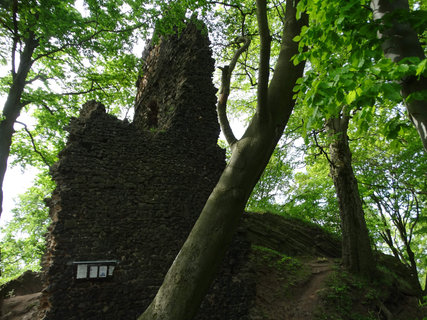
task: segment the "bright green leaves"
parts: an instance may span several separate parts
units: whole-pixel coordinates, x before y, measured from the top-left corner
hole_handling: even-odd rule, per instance
[[[300,1],[299,1],[297,5],[297,9],[296,16],[297,20],[301,19],[302,13],[306,11],[307,5],[307,1],[302,1],[304,0]],[[296,40],[294,41],[298,41],[300,40]]]
[[[294,178],[287,191],[288,195],[288,200],[281,208],[286,215],[292,216],[321,225],[329,231],[338,234],[341,232],[340,227],[340,221],[338,205],[336,200],[335,191],[332,180],[328,177],[329,171],[329,167],[327,161],[321,157],[316,157],[306,156],[306,170],[295,173]]]
[[[346,1],[325,2],[319,1],[307,1],[307,8],[310,18],[310,25],[302,30],[301,35],[293,40],[300,40],[300,54],[293,58],[295,64],[307,58],[310,67],[306,72],[304,79],[300,85],[300,91],[298,95],[298,102],[306,107],[308,119],[305,123],[305,131],[309,132],[313,129],[322,128],[326,119],[338,116],[345,106],[348,111],[372,105],[378,93],[372,92],[375,85],[375,78],[370,71],[374,59],[380,56],[381,52],[376,36],[375,27],[370,17],[370,12],[359,0]]]
[[[421,61],[416,68],[416,76],[418,76],[418,77],[423,74],[426,70],[427,63],[427,59],[425,59]]]
[[[345,102],[348,106],[349,105],[355,101],[357,96],[357,92],[356,90],[352,90],[347,94],[345,96]],[[359,87],[359,92],[361,91]]]
[[[367,106],[363,108],[358,112],[356,113],[355,114],[352,120],[356,127],[359,132],[360,133],[364,133],[368,130],[371,123],[375,116],[375,112],[376,108],[375,106]]]
[[[305,135],[312,130],[323,128],[326,119],[338,116],[345,106],[348,113],[355,114],[366,108],[367,112],[362,112],[357,118],[362,130],[367,128],[369,117],[364,121],[361,120],[363,116],[371,114],[369,110],[376,105],[388,106],[402,102],[401,90],[398,81],[411,76],[419,76],[424,73],[427,65],[426,60],[421,61],[417,58],[404,59],[398,65],[388,59],[383,58],[381,43],[377,35],[381,27],[379,23],[373,20],[368,1],[362,1],[356,0],[327,2],[321,1],[309,0],[300,6],[307,9],[310,17],[310,25],[304,28],[299,36],[295,37],[294,41],[300,41],[300,54],[293,58],[295,65],[306,58],[309,63],[309,67],[306,71],[304,79],[298,86],[298,102],[307,108],[306,114],[308,118],[305,122]],[[421,100],[427,97],[421,92],[416,92],[407,98]]]
[[[386,244],[380,233],[389,230],[395,246],[402,254],[401,258],[403,263],[410,264],[401,235],[408,238],[404,241],[409,241],[412,249],[415,253],[416,260],[419,264],[420,276],[425,272],[426,262],[423,258],[425,247],[425,234],[417,233],[426,224],[420,220],[425,211],[426,195],[423,191],[427,185],[427,177],[425,173],[427,169],[427,156],[424,152],[416,131],[408,122],[401,108],[396,108],[391,114],[385,110],[376,110],[364,139],[352,139],[353,164],[360,186],[360,192],[364,202],[367,222],[373,237],[380,248],[385,248]],[[385,126],[387,138],[383,136]],[[424,242],[423,249],[419,246]],[[404,223],[399,226],[400,221]]]
[[[274,151],[267,166],[255,187],[247,204],[247,210],[252,211],[275,211],[280,207],[279,203],[285,203],[288,199],[288,192],[293,175],[293,170],[296,165],[295,161],[293,161],[295,154],[295,150],[291,151],[289,144],[281,141]]]
[[[24,271],[29,269],[34,270],[40,270],[40,259],[45,247],[44,235],[47,230],[47,226],[49,222],[47,208],[44,203],[44,199],[49,196],[55,186],[46,173],[38,177],[35,186],[28,189],[26,193],[20,196],[16,207],[13,211],[14,217],[5,227],[1,228],[1,233],[0,245],[2,249],[2,258],[0,262],[0,268],[2,272],[0,279],[0,285],[5,282],[17,276]]]

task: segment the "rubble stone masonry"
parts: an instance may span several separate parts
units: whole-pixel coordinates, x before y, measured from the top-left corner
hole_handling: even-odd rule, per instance
[[[225,166],[225,153],[217,145],[219,127],[215,110],[216,90],[212,83],[214,65],[207,36],[192,23],[179,34],[164,38],[150,52],[146,60],[135,104],[135,118],[133,122],[123,121],[106,113],[102,103],[91,101],[84,105],[78,118],[72,120],[68,126],[69,136],[65,149],[60,153],[58,162],[51,171],[57,186],[49,202],[52,221],[47,237],[47,249],[44,259],[44,289],[41,301],[40,319],[50,320],[134,319],[144,311],[161,285],[164,276],[186,238]],[[250,303],[254,297],[254,283],[250,279],[247,260],[249,245],[244,236],[236,236],[219,276],[205,300],[197,319],[245,319]],[[111,276],[77,280],[77,261],[113,261],[117,264]]]

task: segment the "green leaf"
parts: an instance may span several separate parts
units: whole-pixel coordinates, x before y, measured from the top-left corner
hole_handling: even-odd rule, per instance
[[[386,98],[392,101],[401,101],[402,98],[400,94],[400,89],[399,85],[393,82],[394,83],[386,83],[382,84],[381,88],[384,94],[385,98]]]
[[[416,76],[421,76],[419,75],[423,74],[426,68],[427,63],[427,59],[425,59],[421,61],[418,65],[416,69]]]
[[[356,95],[356,90],[354,90],[350,91],[345,97],[345,100],[348,105],[349,105],[354,101],[355,101],[357,94]]]

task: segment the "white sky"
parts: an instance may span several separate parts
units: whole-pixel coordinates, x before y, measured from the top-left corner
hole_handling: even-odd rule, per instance
[[[5,226],[3,225],[13,217],[11,210],[15,207],[14,199],[17,199],[18,194],[24,194],[26,190],[30,187],[37,173],[36,169],[29,167],[24,171],[18,166],[11,168],[9,164],[3,183],[3,211],[0,218],[0,226]],[[26,123],[31,129],[31,123],[35,122],[23,111],[17,120]],[[6,100],[6,96],[0,96],[0,107],[3,107]],[[0,66],[0,73],[6,73],[8,71],[6,66]],[[12,161],[9,157],[8,164]],[[19,126],[14,129],[20,129]]]
[[[13,217],[11,210],[15,207],[14,199],[17,199],[18,194],[23,194],[31,185],[37,173],[37,171],[33,169],[29,169],[24,172],[22,172],[21,168],[17,167],[12,168],[8,167],[5,177],[3,185],[3,211],[0,220],[0,226],[5,226],[3,225]]]

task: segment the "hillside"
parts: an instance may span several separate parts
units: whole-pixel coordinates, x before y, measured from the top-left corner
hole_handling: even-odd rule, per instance
[[[320,227],[297,220],[267,213],[249,213],[244,216],[241,232],[245,232],[251,243],[250,266],[256,278],[256,298],[247,319],[255,320],[260,319],[283,320],[334,319],[393,319],[400,320],[423,319],[427,314],[425,310],[418,309],[418,303],[405,276],[406,269],[402,266],[394,263],[390,257],[379,254],[379,271],[373,285],[368,285],[365,280],[353,277],[342,270],[339,259],[340,249],[339,241],[333,236],[323,231]],[[19,278],[2,287],[0,296],[4,298],[2,310],[3,314],[1,320],[18,320],[35,319],[40,287],[39,275],[28,272]]]

